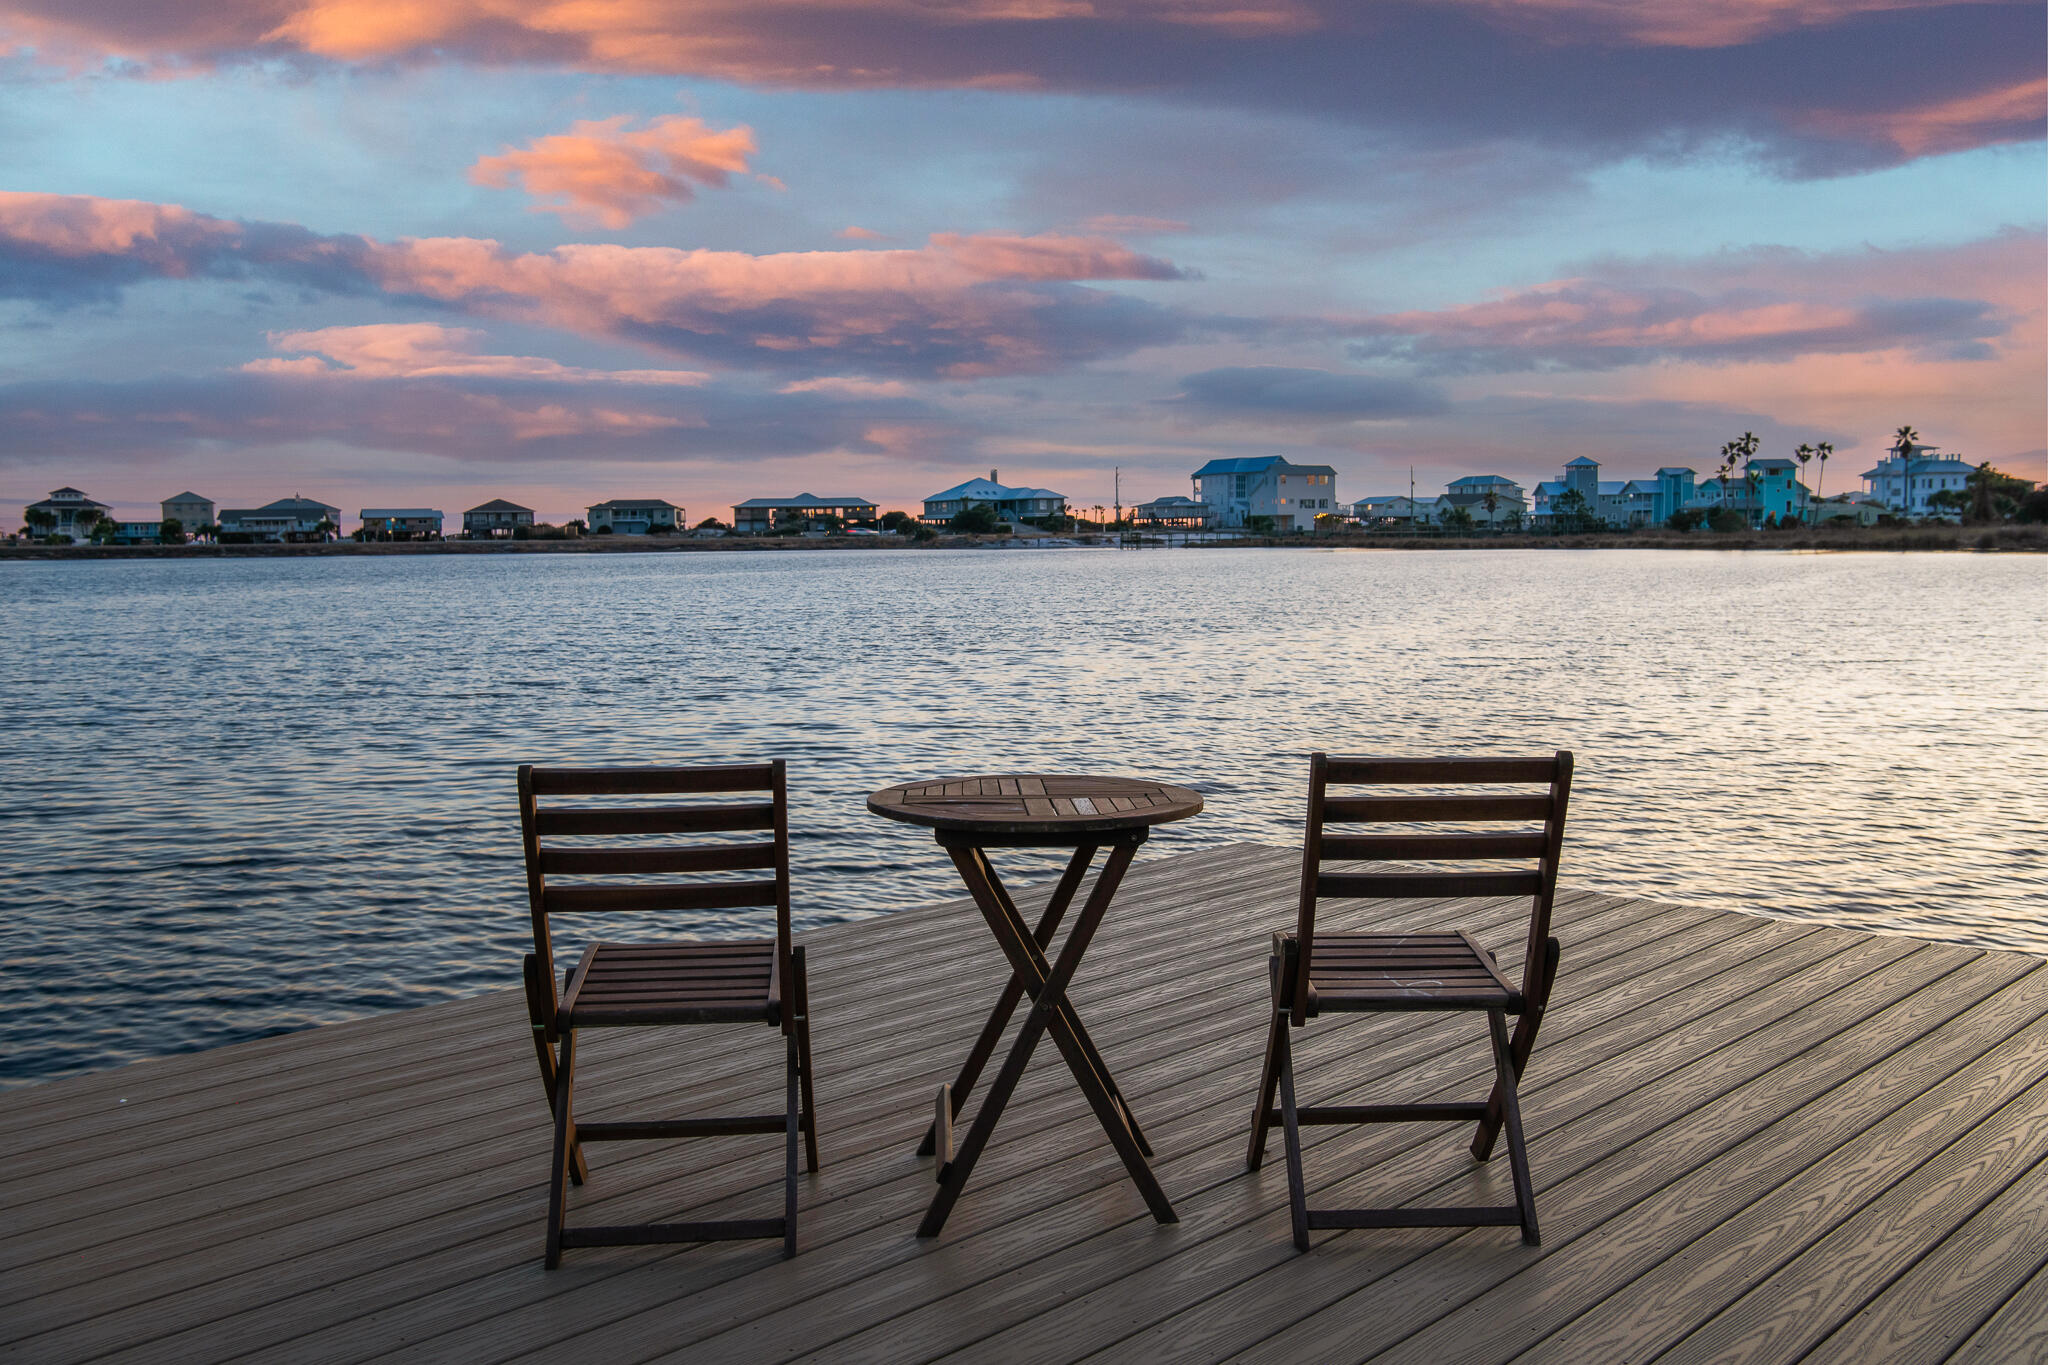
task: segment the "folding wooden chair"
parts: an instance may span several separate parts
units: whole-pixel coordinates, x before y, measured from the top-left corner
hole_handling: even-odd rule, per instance
[[[1297,931],[1275,935],[1269,967],[1274,1010],[1247,1158],[1251,1170],[1262,1165],[1268,1128],[1277,1121],[1283,1126],[1294,1243],[1306,1251],[1310,1229],[1519,1224],[1526,1244],[1540,1243],[1517,1090],[1555,978],[1560,946],[1549,930],[1572,768],[1572,754],[1560,750],[1552,759],[1392,759],[1312,755]],[[1483,1102],[1296,1106],[1291,1032],[1323,1012],[1471,1011],[1485,1013],[1496,1074],[1491,1095]],[[1298,1132],[1301,1125],[1417,1121],[1478,1121],[1471,1153],[1486,1161],[1504,1123],[1517,1203],[1499,1206],[1308,1209]],[[1320,898],[1400,898],[1528,895],[1531,909],[1521,984],[1511,984],[1492,956],[1466,933],[1317,933],[1315,912]],[[1515,860],[1532,865],[1522,871],[1326,871],[1325,864],[1394,861]],[[1543,794],[1327,795],[1330,785],[1543,786]],[[1325,823],[1466,826],[1461,832],[1325,833]],[[1521,832],[1472,832],[1470,825],[1519,822]],[[1518,1016],[1511,1041],[1504,1019]]]
[[[681,768],[518,768],[518,780],[535,949],[524,961],[534,1045],[555,1123],[545,1265],[555,1268],[565,1247],[781,1237],[786,1257],[796,1254],[798,1137],[803,1137],[809,1171],[818,1169],[804,948],[791,943],[785,768],[781,760],[766,764]],[[786,1057],[785,1113],[778,1115],[578,1122],[573,1104],[577,1031],[583,1028],[761,1022],[781,1029]],[[785,1206],[782,1218],[565,1227],[566,1184],[587,1179],[583,1143],[776,1132],[786,1134]],[[575,912],[698,911],[773,906],[774,938],[708,942],[590,943],[556,992],[550,917]],[[758,795],[766,799],[649,805],[543,806],[542,798],[680,795]],[[592,847],[590,837],[723,834],[760,831],[756,840],[654,847],[632,842]],[[752,879],[679,880],[680,875],[741,872],[767,873]],[[591,884],[592,876],[632,877],[633,881]]]

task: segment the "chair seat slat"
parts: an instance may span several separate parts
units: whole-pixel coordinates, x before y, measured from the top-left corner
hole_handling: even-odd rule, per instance
[[[557,808],[537,810],[534,820],[539,837],[642,835],[774,829],[775,809],[773,803],[727,803],[668,807],[614,808]]]
[[[544,897],[547,913],[622,912],[724,909],[774,905],[777,901],[777,883],[769,880],[681,885],[546,887]]]
[[[732,871],[771,868],[776,865],[776,849],[772,842],[686,847],[682,848],[543,848],[540,852],[542,871],[549,875],[622,875]]]

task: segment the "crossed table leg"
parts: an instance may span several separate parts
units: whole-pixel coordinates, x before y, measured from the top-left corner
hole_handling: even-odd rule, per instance
[[[958,1113],[1022,994],[1034,1003],[956,1155],[940,1169],[938,1190],[919,1229],[920,1238],[938,1235],[1043,1034],[1048,1031],[1157,1221],[1173,1223],[1178,1219],[1146,1160],[1152,1150],[1065,992],[1146,831],[1140,829],[1107,837],[1108,859],[1054,963],[1044,953],[1100,843],[1078,846],[1035,931],[1025,921],[974,836],[937,831],[938,842],[948,850],[964,882],[1011,965],[1012,977],[954,1085],[952,1105]],[[920,1153],[933,1150],[935,1132],[928,1132]]]

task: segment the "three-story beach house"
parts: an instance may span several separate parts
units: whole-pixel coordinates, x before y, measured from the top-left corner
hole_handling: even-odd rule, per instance
[[[215,502],[189,491],[161,500],[162,520],[174,520],[178,522],[183,533],[189,536],[195,533],[202,527],[211,525],[215,519]]]
[[[77,488],[65,487],[52,491],[48,497],[24,508],[24,521],[39,532],[77,537],[87,533],[87,529],[112,509],[111,505],[96,501]],[[37,526],[38,521],[45,515],[50,519],[46,526]]]
[[[1862,477],[1870,494],[1885,503],[1894,513],[1916,518],[1956,514],[1936,512],[1928,501],[1939,492],[1964,489],[1975,467],[1960,459],[1939,455],[1937,446],[1914,444],[1902,452],[1896,448],[1873,468],[1864,472]]]
[[[1225,527],[1245,527],[1253,517],[1271,518],[1276,530],[1312,529],[1317,515],[1341,515],[1345,509],[1337,501],[1333,466],[1295,464],[1280,456],[1219,458],[1209,461],[1191,475],[1197,499],[1211,508],[1215,524]]]
[[[1619,528],[1647,525],[1654,519],[1659,484],[1657,479],[1603,480],[1599,478],[1600,463],[1582,455],[1566,463],[1561,480],[1542,481],[1534,488],[1530,518],[1537,525],[1548,525],[1554,518],[1557,501],[1568,494],[1578,494],[1585,512],[1604,525]]]

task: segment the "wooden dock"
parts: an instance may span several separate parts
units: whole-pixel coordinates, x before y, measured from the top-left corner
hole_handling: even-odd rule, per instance
[[[424,1360],[1213,1361],[2028,1361],[2048,1360],[2048,976],[2040,959],[1589,893],[1560,893],[1563,969],[1523,1091],[1545,1244],[1528,1249],[1513,1228],[1324,1232],[1305,1256],[1291,1248],[1281,1162],[1248,1176],[1242,1154],[1263,1037],[1266,935],[1291,921],[1296,852],[1245,845],[1139,862],[1089,956],[1074,996],[1159,1152],[1156,1167],[1182,1221],[1155,1225],[1057,1056],[1043,1048],[940,1239],[913,1237],[934,1177],[915,1150],[939,1083],[950,1078],[1006,974],[991,938],[965,901],[810,932],[823,1167],[802,1189],[801,1255],[785,1263],[775,1242],[577,1250],[552,1274],[541,1267],[550,1124],[516,990],[0,1094],[9,1163],[0,1182],[0,1351],[9,1361]],[[652,1100],[679,1115],[780,1106],[780,1039],[760,1027],[600,1034],[583,1051],[578,1113],[600,1119],[610,1100]],[[759,1137],[598,1147],[571,1213],[590,1221],[773,1215],[780,1210],[781,1142]],[[1487,1054],[1471,1023],[1384,1017],[1312,1026],[1300,1056],[1305,1099],[1458,1096],[1483,1089]],[[1477,1166],[1448,1125],[1309,1130],[1308,1182],[1331,1202],[1503,1202],[1506,1161]],[[1380,923],[1461,925],[1517,960],[1519,904],[1413,904]]]

